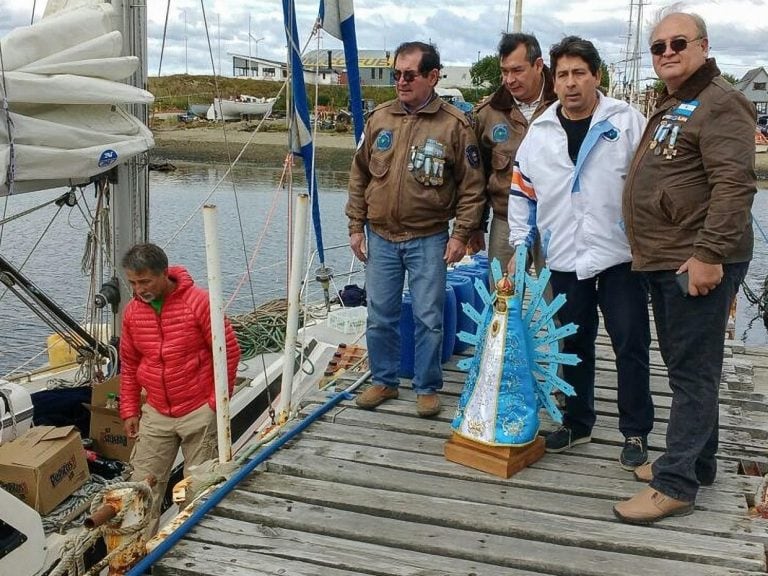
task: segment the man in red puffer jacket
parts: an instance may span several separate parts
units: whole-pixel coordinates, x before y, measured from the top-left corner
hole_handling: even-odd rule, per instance
[[[156,245],[147,243],[134,245],[123,257],[122,265],[134,295],[124,311],[120,345],[121,370],[120,413],[128,438],[138,438],[131,459],[134,480],[141,480],[152,474],[158,482],[152,490],[155,499],[148,533],[153,534],[157,530],[162,496],[165,492],[173,463],[180,446],[184,457],[185,477],[190,467],[216,457],[217,450],[214,379],[209,297],[207,291],[196,286],[185,268],[178,266],[169,267],[166,254]],[[233,390],[240,350],[232,328],[227,321],[225,328],[229,393]],[[142,389],[146,392],[146,403],[141,406],[140,397]]]

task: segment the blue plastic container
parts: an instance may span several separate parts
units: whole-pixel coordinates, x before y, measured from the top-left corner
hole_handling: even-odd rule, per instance
[[[471,256],[472,260],[477,264],[483,266],[487,268],[489,267],[489,259],[487,253],[477,253]]]
[[[473,280],[468,276],[460,274],[448,273],[446,281],[453,289],[456,299],[456,337],[453,350],[453,354],[461,354],[470,346],[458,338],[458,332],[465,331],[469,333],[474,333],[476,329],[475,323],[464,313],[462,303],[468,303],[474,306],[475,302],[475,292],[472,284]]]
[[[404,378],[413,378],[414,374],[415,352],[415,328],[411,295],[408,291],[403,294],[400,322],[401,347],[399,377]],[[443,338],[441,362],[446,362],[452,355],[456,339],[456,298],[452,286],[447,285],[443,312]]]
[[[487,288],[489,274],[488,269],[473,263],[467,265],[457,266],[448,274],[462,276],[470,278],[472,287],[473,299],[471,302],[473,306],[478,312],[483,312],[484,304],[475,288],[475,279],[479,279]]]

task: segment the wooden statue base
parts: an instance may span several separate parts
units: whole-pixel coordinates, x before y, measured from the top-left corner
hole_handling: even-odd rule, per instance
[[[534,441],[524,447],[502,447],[490,446],[470,440],[454,433],[444,446],[444,455],[447,460],[480,470],[500,477],[507,478],[540,459],[545,454],[545,443],[543,437],[537,436]]]

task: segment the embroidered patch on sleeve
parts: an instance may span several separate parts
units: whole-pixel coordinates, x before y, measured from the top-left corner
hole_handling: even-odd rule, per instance
[[[478,146],[473,144],[466,147],[466,157],[468,162],[472,168],[478,168],[480,165],[480,156]]]

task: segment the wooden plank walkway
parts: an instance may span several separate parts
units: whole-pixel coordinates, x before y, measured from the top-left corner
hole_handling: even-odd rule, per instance
[[[729,342],[722,386],[720,470],[715,485],[701,490],[693,516],[667,519],[649,528],[620,524],[612,515],[612,504],[635,493],[642,486],[617,464],[622,438],[617,428],[615,369],[607,339],[599,338],[596,402],[598,417],[592,442],[561,454],[551,454],[506,481],[444,460],[443,449],[464,376],[455,369],[455,358],[446,365],[443,411],[436,419],[421,419],[415,416],[415,395],[406,383],[399,398],[373,411],[362,411],[347,400],[311,426],[287,448],[279,452],[229,496],[152,569],[155,575],[324,575],[438,576],[629,575],[729,576],[767,574],[768,521],[753,517],[754,496],[761,478],[741,474],[741,469],[768,464],[768,398],[755,388],[753,358],[739,343]],[[652,459],[662,452],[671,398],[658,350],[652,352],[652,386],[656,408],[656,426],[648,441]],[[325,400],[320,394],[305,401],[304,415]]]

